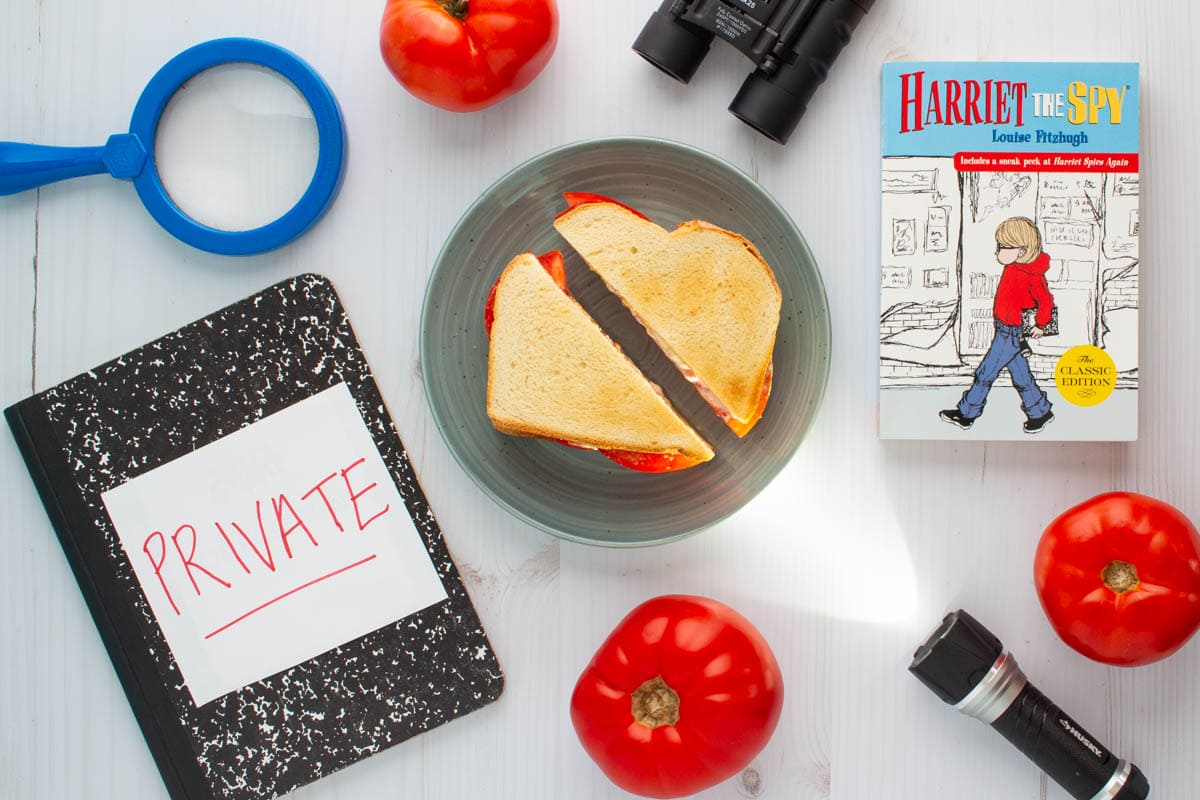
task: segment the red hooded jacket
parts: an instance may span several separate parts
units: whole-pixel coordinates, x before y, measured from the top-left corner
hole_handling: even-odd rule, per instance
[[[1013,263],[1005,267],[998,285],[994,305],[994,318],[1006,326],[1022,326],[1022,310],[1036,308],[1036,325],[1042,328],[1051,321],[1053,301],[1047,282],[1046,275],[1050,265],[1049,255],[1043,252],[1031,263]]]

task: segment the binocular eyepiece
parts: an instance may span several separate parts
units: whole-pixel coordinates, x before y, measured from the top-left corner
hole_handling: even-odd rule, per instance
[[[738,118],[772,140],[785,145],[819,85],[874,0],[666,0],[651,17],[634,44],[634,50],[665,73],[682,82],[688,83],[709,51],[712,41],[720,36],[753,60],[756,68],[745,81],[728,109]]]

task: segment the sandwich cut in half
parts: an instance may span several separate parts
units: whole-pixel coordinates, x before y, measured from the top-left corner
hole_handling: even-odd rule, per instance
[[[634,209],[597,194],[566,193],[568,208],[555,219],[555,227],[630,311],[669,358],[723,420],[741,438],[760,420],[769,398],[773,371],[772,359],[783,298],[773,272],[754,245],[740,235],[699,220],[686,221],[670,233]]]
[[[495,428],[505,434],[551,439],[573,447],[598,450],[620,465],[643,472],[667,472],[694,466],[713,458],[713,449],[677,414],[656,385],[648,380],[567,291],[561,253],[554,252],[538,257],[526,252],[509,262],[489,295],[484,315],[489,337],[487,412]]]

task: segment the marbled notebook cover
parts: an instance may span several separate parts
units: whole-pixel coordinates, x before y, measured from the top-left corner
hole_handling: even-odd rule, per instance
[[[286,281],[7,409],[6,414],[132,707],[172,798],[269,798],[295,789],[378,751],[472,711],[499,697],[504,678],[332,285],[322,276],[304,275]],[[102,501],[101,494],[340,383],[345,383],[429,554],[448,599],[296,665],[197,707]]]

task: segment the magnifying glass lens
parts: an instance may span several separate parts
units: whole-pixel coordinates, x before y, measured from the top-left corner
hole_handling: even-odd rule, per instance
[[[294,208],[312,182],[318,161],[319,137],[313,110],[293,84],[275,71],[248,63],[229,63],[205,69],[182,85],[172,96],[162,114],[155,134],[154,155],[157,173],[172,202],[193,221],[221,231],[238,232],[256,229],[275,221]]]

